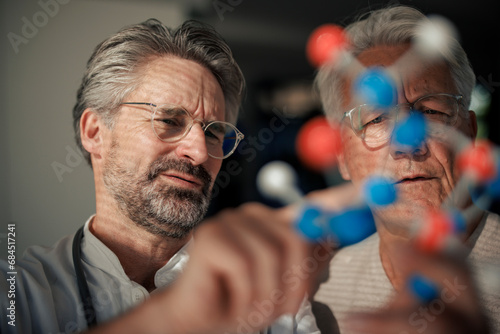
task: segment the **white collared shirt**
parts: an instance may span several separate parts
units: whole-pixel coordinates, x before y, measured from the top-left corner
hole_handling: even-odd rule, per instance
[[[29,248],[16,264],[15,311],[15,321],[10,324],[8,315],[12,312],[8,309],[10,301],[8,296],[10,271],[7,262],[0,261],[0,291],[1,316],[0,325],[1,333],[41,333],[45,334],[66,333],[85,330],[87,326],[78,289],[72,257],[72,244],[74,235],[63,238],[51,247],[34,246]],[[103,322],[123,313],[148,298],[150,294],[144,287],[133,281],[126,275],[116,255],[89,231],[89,226],[92,216],[84,225],[84,237],[81,244],[83,266],[96,314],[97,323]],[[291,333],[319,333],[309,304],[306,300],[303,306],[296,316],[281,316],[271,328],[272,334]],[[182,271],[189,258],[187,251],[190,241],[179,250],[155,275],[155,284],[157,288],[164,288],[173,282]],[[249,333],[250,324],[241,323],[242,333]]]

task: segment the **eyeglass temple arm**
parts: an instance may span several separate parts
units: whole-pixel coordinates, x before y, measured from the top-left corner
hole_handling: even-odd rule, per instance
[[[156,105],[152,103],[146,102],[127,102],[123,103],[120,103],[120,105],[146,105],[156,107]]]

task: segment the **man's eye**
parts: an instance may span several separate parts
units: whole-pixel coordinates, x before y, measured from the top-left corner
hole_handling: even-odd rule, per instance
[[[182,126],[182,122],[178,119],[176,118],[160,118],[156,120],[160,122],[165,126],[174,126],[172,127]]]
[[[226,128],[223,124],[217,123],[212,123],[206,128],[205,132],[206,136],[210,138],[216,139],[221,142],[223,141],[226,133]]]
[[[370,122],[368,123],[371,124],[375,124],[379,123],[383,121],[383,117],[382,116],[378,116],[378,117],[374,119]]]
[[[210,129],[205,130],[205,135],[207,139],[214,143],[222,143],[224,140],[224,132],[219,131],[215,130],[208,128]]]
[[[422,112],[425,114],[437,114],[442,112],[432,109],[424,109]]]
[[[369,121],[367,121],[364,125],[364,127],[377,124],[384,122],[387,118],[387,116],[386,114],[382,114],[378,116]]]
[[[205,133],[206,137],[213,139],[219,139],[219,137],[211,131],[210,130],[206,130]]]
[[[421,111],[423,115],[428,117],[432,119],[446,119],[452,117],[453,115],[452,111],[444,109],[439,110],[430,108],[425,108]]]

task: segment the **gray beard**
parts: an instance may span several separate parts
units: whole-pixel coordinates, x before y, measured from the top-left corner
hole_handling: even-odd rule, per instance
[[[178,239],[184,238],[201,222],[207,211],[210,202],[212,178],[203,166],[192,166],[188,161],[160,158],[154,161],[149,167],[147,173],[141,175],[121,167],[116,156],[118,145],[114,142],[109,157],[104,166],[103,179],[106,187],[118,204],[121,211],[131,220],[153,234]],[[203,187],[202,191],[180,188],[173,186],[159,183],[158,175],[165,170],[175,170],[194,176],[203,182]]]

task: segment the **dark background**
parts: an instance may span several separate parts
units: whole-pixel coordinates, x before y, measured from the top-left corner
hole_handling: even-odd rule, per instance
[[[276,116],[271,110],[288,111],[294,107],[293,98],[268,100],[275,94],[282,94],[291,87],[300,87],[306,95],[316,72],[306,59],[305,46],[310,33],[321,24],[332,23],[344,26],[351,22],[359,13],[393,4],[405,4],[419,9],[427,15],[432,14],[441,15],[452,21],[458,31],[460,40],[470,60],[483,92],[490,94],[491,102],[484,115],[480,115],[481,136],[488,138],[496,144],[500,143],[500,134],[495,125],[499,124],[500,54],[498,16],[494,1],[482,0],[472,2],[468,1],[334,1],[315,0],[309,1],[244,1],[237,1],[222,1],[218,2],[231,6],[215,11],[214,2],[205,8],[192,11],[194,18],[210,23],[227,39],[246,77],[248,90],[238,126],[249,137],[259,138],[259,130],[269,126],[271,119]],[[277,159],[291,162],[299,174],[299,187],[306,192],[340,182],[335,169],[324,174],[310,169],[297,158],[294,144],[297,132],[303,123],[321,111],[312,92],[309,103],[297,108],[301,114],[291,118],[283,131],[277,134],[253,160],[249,152],[245,155],[237,153],[225,163],[235,159],[245,172],[231,176],[228,186],[225,176],[217,182],[225,188],[214,199],[210,215],[225,207],[233,207],[245,201],[259,201],[275,206],[280,204],[259,195],[255,185],[255,177],[260,167],[268,161]],[[259,139],[253,147],[259,148],[263,142]],[[261,139],[268,139],[261,134]]]

